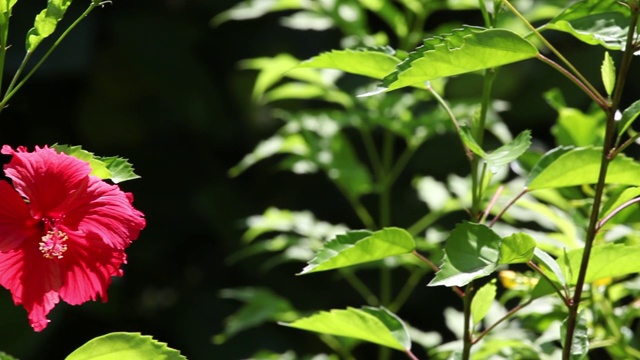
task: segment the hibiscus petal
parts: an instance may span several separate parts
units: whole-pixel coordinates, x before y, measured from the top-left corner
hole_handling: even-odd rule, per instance
[[[126,260],[126,255],[123,250],[113,248],[97,238],[84,238],[76,234],[69,233],[68,249],[60,261],[61,276],[63,280],[63,285],[58,292],[63,300],[72,305],[78,305],[90,300],[97,300],[98,294],[103,301],[107,301],[107,289],[111,282],[111,277],[123,275],[120,267]]]
[[[13,300],[16,305],[22,304],[28,313],[28,317],[31,325],[35,331],[42,331],[47,325],[49,321],[46,316],[59,300],[58,292],[62,285],[58,263],[54,260],[44,258],[38,247],[38,239],[30,238],[23,242],[21,246],[12,251],[0,253],[0,285],[10,290]]]
[[[69,203],[69,208],[64,209],[65,216],[64,225],[69,227],[76,228],[86,234],[92,234],[110,246],[119,249],[125,249],[132,241],[136,239],[146,223],[142,213],[132,206],[132,195],[123,192],[117,185],[111,185],[91,175],[87,191],[82,196],[78,196],[73,203]]]
[[[30,201],[31,214],[35,217],[40,218],[45,214],[51,217],[60,212],[60,207],[62,207],[85,189],[88,181],[91,170],[88,163],[63,153],[57,153],[54,149],[46,147],[42,148],[36,147],[33,152],[27,152],[24,148],[20,148],[16,151],[6,145],[2,147],[1,153],[13,156],[9,164],[4,166],[5,175],[12,179],[15,190]]]
[[[20,195],[5,181],[0,181],[0,251],[8,251],[17,247],[26,238],[34,235],[37,230],[36,223],[30,215],[28,207]]]

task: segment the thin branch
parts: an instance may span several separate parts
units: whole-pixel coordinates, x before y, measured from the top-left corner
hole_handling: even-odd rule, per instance
[[[421,260],[426,263],[436,272],[440,270],[441,269],[427,258],[422,255],[415,250],[411,252]],[[460,298],[464,298],[465,294],[459,287],[455,286],[451,288]]]
[[[567,307],[570,307],[568,290],[565,288],[563,288],[564,292],[564,295],[561,289],[557,287],[555,283],[532,261],[528,261],[527,265],[542,276],[545,280],[547,280],[554,289],[556,292],[564,302]]]
[[[477,336],[473,341],[474,345],[478,342],[492,330],[500,324],[518,311],[532,303],[534,299],[531,299],[524,303],[517,305],[494,323],[488,327]]]
[[[492,220],[489,225],[489,227],[493,227],[497,221],[501,218],[508,209],[528,191],[529,190],[525,187],[522,191],[515,196]]]
[[[480,223],[484,223],[490,212],[493,207],[497,201],[505,187],[501,185],[496,191],[492,198],[491,199],[481,219]]]
[[[596,230],[597,233],[603,226],[605,224],[613,217],[621,211],[627,207],[635,203],[640,202],[640,197],[638,197],[624,203],[611,212],[597,223]]]

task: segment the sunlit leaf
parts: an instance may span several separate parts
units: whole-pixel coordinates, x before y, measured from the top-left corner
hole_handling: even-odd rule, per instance
[[[506,264],[525,263],[531,260],[533,257],[536,244],[535,240],[529,235],[524,233],[515,233],[502,239],[500,246],[500,264]]]
[[[418,196],[420,200],[424,201],[432,212],[438,211],[443,209],[451,198],[449,191],[443,183],[439,182],[432,177],[427,176],[426,177],[416,178],[413,183],[418,192]]]
[[[105,165],[107,169],[110,173],[110,180],[115,183],[119,183],[125,181],[140,178],[140,176],[134,173],[134,169],[131,163],[126,159],[118,157],[102,157],[98,159],[100,159]]]
[[[282,85],[272,88],[265,93],[262,99],[263,104],[280,100],[301,99],[305,100],[312,99],[319,99],[339,104],[346,108],[352,107],[353,103],[352,97],[345,93],[339,90],[327,87],[326,85],[321,85],[309,83],[295,82],[289,82]]]
[[[90,152],[85,150],[80,146],[74,146],[59,144],[55,144],[50,146],[60,153],[64,153],[84,161],[88,162],[92,170],[91,175],[96,176],[102,179],[109,179],[114,183],[118,183],[128,180],[140,178],[140,176],[134,173],[133,165],[126,159],[118,157],[99,157]]]
[[[578,313],[571,343],[570,358],[572,360],[579,360],[586,359],[589,351],[589,342],[587,320],[584,313],[584,309],[578,312]],[[565,344],[567,329],[567,319],[561,323],[561,341],[563,345]]]
[[[620,135],[624,134],[640,114],[640,100],[637,100],[626,109],[624,111],[618,123],[618,134]]]
[[[488,29],[466,26],[461,29],[454,30],[453,33],[424,40],[423,45],[410,54],[408,58],[398,65],[395,71],[384,78],[380,89],[365,95],[371,95],[404,87],[442,77],[451,76],[504,65],[534,57],[539,52],[532,44],[515,33],[504,29]]]
[[[610,196],[604,204],[601,211],[600,218],[603,219],[611,214],[612,212],[632,199],[640,197],[640,187],[631,187],[615,193]]]
[[[229,170],[229,175],[234,177],[239,175],[247,169],[260,161],[270,157],[276,154],[292,154],[303,155],[308,153],[309,149],[303,137],[299,134],[287,134],[285,135],[277,134],[268,139],[261,141],[252,152],[244,156],[244,157],[239,163]]]
[[[600,45],[611,50],[624,50],[630,21],[630,12],[628,7],[615,0],[587,0],[576,2],[559,14],[541,29],[543,30],[550,29],[569,33],[578,39],[588,44],[595,45]]]
[[[229,20],[242,20],[258,18],[268,13],[273,12],[299,9],[303,8],[304,0],[247,0],[237,4],[232,8],[217,15],[211,21],[212,25],[217,26]]]
[[[606,115],[599,108],[585,113],[579,109],[567,107],[557,108],[558,116],[556,124],[550,129],[555,138],[557,145],[564,146],[591,146],[601,144],[604,138],[604,134],[606,122]]]
[[[481,322],[487,314],[496,296],[497,287],[495,278],[488,283],[482,286],[476,293],[473,297],[471,307],[471,313],[473,321],[474,326]]]
[[[589,263],[585,279],[587,283],[602,279],[608,277],[617,277],[629,274],[640,272],[640,245],[632,245],[607,243],[603,245],[593,247],[590,254]],[[583,249],[577,249],[568,252],[565,259],[564,255],[558,259],[558,263],[562,264],[565,275],[570,271],[577,274],[582,260]],[[574,285],[577,279],[570,279],[571,284]],[[563,265],[566,262],[568,266]]]
[[[573,186],[587,184],[593,184],[597,182],[602,158],[602,149],[595,147],[558,147],[545,154],[530,172],[527,178],[527,189],[532,190]],[[620,153],[609,165],[606,180],[606,184],[640,185],[640,164]]]
[[[270,289],[262,288],[247,287],[249,288],[225,289],[220,291],[220,298],[239,300],[244,303],[240,309],[225,319],[224,332],[214,337],[214,343],[221,344],[231,337],[245,330],[259,326],[267,322],[289,321],[299,316],[296,311],[287,299],[274,293]]]
[[[427,286],[463,286],[475,279],[489,275],[494,272],[498,265],[500,256],[499,251],[501,238],[486,225],[465,222],[458,225],[451,233],[446,241],[445,250],[445,256],[442,264],[434,279]]]
[[[179,351],[168,347],[167,344],[155,340],[150,336],[142,335],[138,333],[116,332],[97,337],[89,341],[71,353],[65,360],[128,360],[151,359],[182,360],[186,360],[186,357],[182,356]]]
[[[381,79],[385,76],[393,71],[400,60],[394,56],[395,52],[390,47],[383,47],[379,48],[372,48],[337,50],[323,53],[308,60],[302,62],[298,67],[302,68],[306,67],[317,68],[327,68],[340,70],[348,73],[370,77],[377,79]]]
[[[566,286],[567,282],[563,272],[560,267],[557,261],[548,254],[542,250],[537,247],[534,251],[534,255],[535,259],[543,264],[547,269],[551,270],[552,274],[556,278],[553,280],[558,280],[562,286]],[[541,281],[542,283],[547,281]]]
[[[26,48],[27,52],[33,52],[40,43],[54,32],[59,21],[62,19],[72,0],[48,0],[46,9],[41,11],[36,17],[34,23],[34,27],[27,32],[26,39]]]
[[[605,52],[604,59],[601,68],[601,75],[603,84],[607,93],[610,97],[612,95],[616,80],[616,72],[615,65],[611,57],[608,52]]]
[[[514,139],[510,142],[492,151],[486,155],[485,160],[486,161],[490,171],[495,174],[499,169],[507,165],[522,155],[531,145],[531,133],[528,129],[522,132]]]
[[[368,231],[350,231],[343,235],[339,235],[334,239],[328,242],[324,246],[309,263],[300,274],[304,274],[321,271],[350,266],[362,263],[380,260],[389,257],[409,253],[415,249],[415,243],[413,237],[403,229],[397,228],[386,228],[372,233]]]
[[[283,324],[290,327],[327,334],[350,337],[367,341],[402,351],[410,349],[411,345],[409,334],[403,322],[395,315],[384,308],[364,307],[360,309],[348,308],[345,310],[332,310],[328,312],[324,311],[308,317],[297,320],[291,323]]]

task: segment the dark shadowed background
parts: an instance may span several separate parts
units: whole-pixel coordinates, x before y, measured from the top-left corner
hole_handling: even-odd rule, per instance
[[[258,258],[227,266],[224,258],[241,247],[239,239],[244,230],[243,219],[272,206],[295,210],[311,209],[322,220],[358,227],[357,220],[337,191],[319,175],[296,176],[276,171],[273,162],[266,162],[231,180],[226,171],[280,125],[249,102],[254,73],[237,69],[238,60],[289,52],[302,59],[339,46],[337,34],[293,31],[279,27],[277,14],[246,22],[228,22],[215,29],[208,24],[213,16],[237,3],[233,0],[117,0],[90,15],[0,115],[1,144],[30,146],[60,143],[79,145],[101,156],[117,155],[131,159],[141,179],[121,184],[124,190],[135,193],[135,206],[146,214],[147,227],[129,249],[124,278],[114,279],[107,303],[96,302],[74,307],[61,303],[50,313],[51,323],[42,334],[31,331],[23,308],[13,306],[9,292],[0,288],[0,349],[21,359],[60,359],[93,337],[115,331],[143,332],[180,350],[191,359],[241,359],[264,347],[276,350],[296,349],[301,352],[330,351],[311,335],[273,324],[249,331],[221,345],[214,345],[211,338],[222,331],[224,319],[239,307],[237,302],[218,298],[219,289],[257,284],[287,294],[298,309],[308,310],[361,305],[360,297],[332,275],[319,275],[306,278],[294,277],[303,264],[281,266],[267,273],[256,272]],[[535,136],[546,139],[555,114],[538,94],[554,86],[570,87],[566,80],[550,77],[545,66],[531,61],[510,66],[502,71],[495,88],[496,97],[511,101],[520,112],[506,112],[507,123],[515,131],[532,128]],[[451,168],[465,172],[463,152],[445,147],[457,145],[452,138],[430,140],[409,165],[411,173],[444,175]],[[442,308],[458,303],[448,290],[419,288],[403,312],[412,313],[415,325],[428,330],[442,329]],[[20,0],[14,9],[8,75],[12,75],[23,53],[24,34],[45,2]],[[408,201],[396,205],[397,226],[407,226],[425,211],[413,195],[408,177],[398,183],[400,198]],[[581,67],[591,55],[601,60],[602,52],[560,36],[553,40],[576,46],[576,52],[568,55]],[[451,83],[447,91],[462,96],[481,90],[478,79],[462,78]],[[66,17],[65,24],[82,11],[86,2],[76,0]],[[567,99],[572,106],[585,108],[586,98],[579,93]],[[599,67],[584,68],[587,77],[597,79]]]

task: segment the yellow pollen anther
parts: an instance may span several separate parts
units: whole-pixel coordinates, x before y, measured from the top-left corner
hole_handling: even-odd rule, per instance
[[[68,240],[68,236],[64,232],[57,230],[50,230],[46,235],[42,237],[42,240],[39,244],[39,248],[45,258],[52,259],[56,258],[59,259],[63,258],[63,254],[67,249],[66,240]]]

